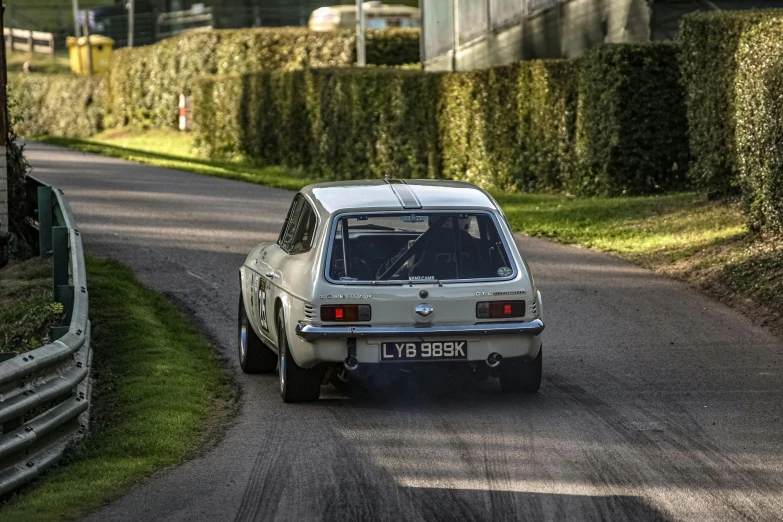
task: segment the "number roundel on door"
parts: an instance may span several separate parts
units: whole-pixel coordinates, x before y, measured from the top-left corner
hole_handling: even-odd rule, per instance
[[[268,330],[267,318],[266,309],[266,281],[262,277],[258,277],[258,285],[257,292],[260,309],[260,315],[259,313],[260,321],[261,325],[264,330]]]

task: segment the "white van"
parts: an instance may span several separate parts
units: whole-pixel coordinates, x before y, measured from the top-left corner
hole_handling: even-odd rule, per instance
[[[366,20],[366,28],[371,29],[404,28],[418,29],[421,24],[421,14],[419,8],[400,5],[391,5],[383,4],[379,1],[364,2],[364,13]],[[355,5],[342,5],[338,6],[324,7],[314,10],[309,21],[309,28],[314,31],[332,31],[342,29],[354,29],[357,21],[357,10]]]

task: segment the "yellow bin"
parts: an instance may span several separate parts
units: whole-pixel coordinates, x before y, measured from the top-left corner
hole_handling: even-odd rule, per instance
[[[89,38],[92,51],[92,70],[94,74],[100,73],[109,70],[114,43],[113,39],[100,35],[90,35]],[[78,40],[74,37],[67,37],[66,44],[69,50],[70,63],[72,71],[76,74],[84,75],[88,74],[88,59],[87,52],[86,37],[82,36]]]

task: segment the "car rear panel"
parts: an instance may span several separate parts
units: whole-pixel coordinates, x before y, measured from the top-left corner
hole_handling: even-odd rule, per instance
[[[359,286],[329,285],[324,288],[325,292],[315,297],[313,306],[352,304],[368,304],[371,308],[371,320],[362,324],[371,325],[464,324],[473,324],[495,320],[477,318],[476,309],[477,303],[484,301],[496,301],[500,302],[525,301],[525,316],[516,320],[530,320],[536,317],[537,309],[535,296],[530,285],[523,283],[521,278],[514,281],[499,283],[445,283],[441,286],[433,284]],[[416,313],[416,307],[424,304],[430,305],[432,312],[425,317]],[[320,313],[314,313],[314,324],[320,324]]]

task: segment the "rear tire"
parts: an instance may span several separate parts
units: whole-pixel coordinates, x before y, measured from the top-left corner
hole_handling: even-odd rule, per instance
[[[506,359],[501,364],[499,377],[501,388],[504,393],[536,393],[540,387],[542,376],[542,361],[543,345],[542,345],[536,358],[531,361],[524,361],[517,359]]]
[[[259,373],[270,373],[276,370],[278,361],[277,356],[256,334],[249,322],[244,305],[243,299],[240,295],[238,315],[238,344],[240,367],[244,373],[252,374]]]
[[[291,356],[287,340],[284,314],[282,308],[278,311],[278,329],[279,375],[281,398],[287,403],[314,401],[319,399],[321,388],[321,384],[325,375],[326,368],[322,365],[307,369],[300,368]]]

